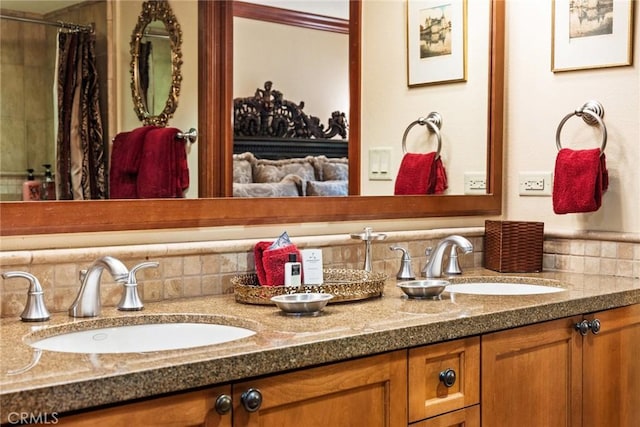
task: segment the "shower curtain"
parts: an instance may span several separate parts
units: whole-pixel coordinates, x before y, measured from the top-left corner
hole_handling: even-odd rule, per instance
[[[56,144],[57,172],[56,178],[58,199],[66,200],[101,199],[108,198],[107,187],[105,145],[99,103],[99,85],[95,57],[95,34],[87,32],[66,32],[60,31],[58,35],[57,73],[56,78],[57,104],[57,140]]]

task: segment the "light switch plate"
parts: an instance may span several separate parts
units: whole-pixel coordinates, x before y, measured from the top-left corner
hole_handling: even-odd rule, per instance
[[[391,147],[377,147],[369,149],[369,180],[392,180],[391,171],[391,159],[392,151]]]

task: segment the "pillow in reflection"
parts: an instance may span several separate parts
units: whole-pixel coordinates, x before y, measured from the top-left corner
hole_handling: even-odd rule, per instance
[[[304,158],[296,158],[280,160],[272,160],[260,159],[256,160],[253,171],[254,182],[258,183],[279,182],[287,175],[292,174],[296,175],[305,181],[318,179],[313,166],[313,156],[308,156]]]
[[[348,180],[330,180],[328,181],[307,181],[306,192],[307,196],[348,196]]]
[[[233,197],[298,197],[304,195],[302,186],[303,182],[301,178],[292,174],[286,176],[282,181],[274,183],[233,183]]]
[[[233,183],[241,183],[245,184],[253,182],[253,166],[256,160],[252,153],[248,152],[240,154],[233,154]]]
[[[314,164],[316,168],[316,174],[320,181],[344,181],[348,180],[348,158],[328,158],[325,156],[317,156],[314,161]]]

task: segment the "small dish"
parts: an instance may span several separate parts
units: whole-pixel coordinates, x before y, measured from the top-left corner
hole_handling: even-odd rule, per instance
[[[416,299],[440,299],[440,295],[444,291],[446,286],[450,284],[450,282],[445,280],[427,279],[423,280],[417,280],[402,282],[398,284],[398,285],[409,298]]]
[[[333,297],[333,294],[323,293],[297,293],[293,294],[280,295],[270,298],[284,313],[291,315],[296,315],[315,316],[319,314]]]

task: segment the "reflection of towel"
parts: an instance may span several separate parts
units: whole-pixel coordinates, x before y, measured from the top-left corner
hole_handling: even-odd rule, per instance
[[[409,153],[405,154],[402,160],[396,180],[394,195],[410,195],[439,194],[448,188],[447,181],[446,172],[440,157],[436,158],[436,153],[433,152],[425,154],[419,154]]]
[[[110,198],[115,199],[129,199],[138,197],[136,183],[146,134],[157,127],[153,126],[146,126],[137,128],[130,132],[122,132],[116,135],[112,145],[110,165]]]
[[[598,210],[601,205],[602,195],[608,188],[608,174],[605,157],[599,148],[586,150],[573,150],[564,148],[560,150],[557,156],[555,166],[553,192],[553,210],[557,214],[592,212]]]
[[[289,262],[289,254],[294,252],[297,256],[297,260],[301,260],[301,254],[296,246],[292,244],[276,249],[268,249],[273,242],[260,241],[254,247],[254,256],[258,280],[261,286],[284,286],[284,273],[285,263]]]
[[[175,128],[157,128],[146,134],[140,165],[137,183],[137,190],[139,198],[180,198],[189,185],[189,178],[185,144],[181,140],[177,140],[176,136],[179,130]]]

